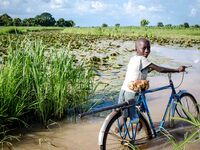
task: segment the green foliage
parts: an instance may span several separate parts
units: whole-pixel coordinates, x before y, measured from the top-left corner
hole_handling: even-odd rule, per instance
[[[150,42],[155,42],[161,45],[166,44],[172,45],[177,44],[183,47],[199,46],[200,42],[200,29],[198,28],[189,28],[169,27],[161,27],[163,28],[157,27],[144,27],[146,28],[140,27],[117,27],[119,28],[113,27],[105,28],[99,27],[95,27],[97,28],[68,28],[64,29],[63,33],[77,34],[92,35],[98,37],[107,37],[116,39],[131,40],[129,39],[134,40],[143,37],[147,38],[152,41]]]
[[[12,19],[8,14],[4,14],[0,16],[0,26],[11,26],[12,24]]]
[[[22,20],[19,18],[14,18],[13,21],[13,25],[16,26],[21,26],[22,24]]]
[[[37,15],[35,18],[36,24],[43,26],[54,26],[54,25],[56,21],[55,20],[50,13],[45,12],[40,15]]]
[[[33,18],[25,18],[22,23],[23,26],[35,26],[36,24],[36,20]]]
[[[171,118],[174,119],[176,121],[182,121],[187,123],[191,125],[192,125],[193,128],[192,133],[186,132],[184,136],[184,139],[182,141],[178,142],[176,140],[168,131],[163,128],[162,130],[161,130],[164,135],[169,139],[169,141],[172,145],[174,150],[180,150],[185,149],[185,147],[187,144],[196,142],[200,140],[200,115],[199,113],[197,117],[195,117],[182,106],[179,103],[178,106],[179,107],[185,112],[188,117],[186,120],[186,118],[176,117]]]
[[[68,27],[74,27],[75,26],[75,22],[72,20],[66,20],[65,22],[65,26]]]
[[[172,24],[166,24],[165,27],[172,27]]]
[[[157,25],[157,27],[163,27],[164,26],[162,22],[158,22]]]
[[[52,16],[50,13],[45,12],[40,15],[38,15],[34,18],[27,18],[23,19],[23,22],[20,18],[16,18],[12,19],[8,14],[4,14],[0,16],[0,26],[13,26],[11,25],[18,26],[56,26],[54,25],[61,27],[73,27],[75,26],[75,22],[72,20],[65,20],[62,18],[56,21]]]
[[[40,121],[46,126],[49,119],[57,118],[61,118],[64,116],[68,109],[77,109],[82,107],[82,103],[86,103],[89,99],[89,95],[93,92],[93,72],[91,68],[85,66],[83,62],[76,63],[76,58],[66,49],[57,50],[52,48],[47,50],[41,41],[33,41],[25,40],[18,44],[11,43],[7,53],[8,53],[7,59],[3,60],[4,64],[0,71],[0,138],[1,140],[2,133],[7,130],[15,124],[24,124],[32,119]]]
[[[189,26],[190,28],[189,23],[186,22],[182,25],[186,28],[189,28]]]
[[[56,25],[60,27],[64,27],[65,25],[65,20],[62,18],[61,18],[56,21]]]
[[[23,34],[24,32],[22,29],[14,27],[10,26],[12,27],[3,27],[1,31],[0,29],[0,35],[3,34],[17,34],[15,35],[19,34]]]
[[[108,26],[105,22],[104,24],[103,22],[102,27],[108,27]]]
[[[116,25],[115,23],[115,27],[120,27],[120,24],[118,22]]]
[[[150,22],[148,20],[144,19],[140,21],[140,24],[142,27],[147,26],[148,26],[148,25]]]

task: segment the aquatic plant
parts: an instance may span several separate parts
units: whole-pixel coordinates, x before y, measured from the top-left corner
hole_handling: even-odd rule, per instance
[[[180,121],[188,123],[190,126],[191,124],[191,130],[186,132],[184,135],[184,139],[182,141],[178,142],[177,141],[170,133],[170,132],[164,129],[163,127],[162,132],[168,139],[170,144],[172,144],[174,150],[181,150],[186,148],[184,147],[188,145],[187,144],[196,142],[200,140],[200,114],[196,117],[195,117],[182,106],[179,104],[176,105],[181,108],[184,112],[188,118],[176,117],[178,116],[171,118],[175,121]],[[198,105],[199,107],[199,104]]]
[[[41,40],[31,41],[26,39],[19,44],[19,43],[14,46],[11,44],[8,49],[7,54],[7,59],[2,61],[4,63],[1,67],[0,72],[0,139],[4,138],[7,134],[1,134],[3,131],[7,131],[15,126],[16,127],[24,126],[31,121],[43,122],[44,126],[48,126],[48,119],[59,119],[66,115],[68,109],[78,109],[82,108],[82,104],[87,102],[91,93],[93,93],[93,78],[94,74],[92,69],[85,66],[81,60],[77,61],[74,55],[72,55],[68,49],[55,49],[53,48],[47,49]]]

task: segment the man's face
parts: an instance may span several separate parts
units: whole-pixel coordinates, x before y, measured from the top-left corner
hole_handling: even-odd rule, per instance
[[[150,53],[150,46],[149,42],[141,41],[140,41],[138,45],[137,52],[138,55],[143,56],[147,58]]]

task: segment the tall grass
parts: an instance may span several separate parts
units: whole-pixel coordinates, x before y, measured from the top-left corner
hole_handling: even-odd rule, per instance
[[[42,123],[46,126],[49,119],[56,118],[61,118],[64,116],[68,109],[76,109],[89,100],[89,96],[93,91],[93,72],[91,68],[85,67],[84,63],[80,60],[77,62],[76,58],[68,50],[64,49],[56,50],[58,49],[48,49],[43,45],[41,41],[33,41],[25,40],[19,44],[13,45],[8,48],[8,55],[1,66],[0,73],[0,139],[4,138],[6,134],[5,133],[16,125],[25,125],[30,121],[36,120]]]
[[[66,28],[62,31],[65,33],[88,34],[86,35],[102,35],[114,37],[116,36],[125,37],[138,37],[142,36],[162,38],[185,38],[200,39],[200,29],[198,28],[171,28],[165,27],[161,28],[157,27],[106,27],[108,28],[98,27],[91,28],[87,27],[89,28]]]
[[[36,32],[47,31],[54,30],[52,31],[61,30],[65,29],[62,27],[22,27],[24,26],[18,27],[13,26],[9,26],[7,27],[1,27],[0,30],[0,35],[5,34],[22,34],[28,32]]]
[[[177,106],[181,108],[187,116],[188,118],[175,117],[171,118],[175,121],[182,121],[187,123],[192,126],[191,127],[192,131],[189,131],[184,134],[184,139],[182,141],[178,142],[176,140],[168,131],[163,128],[162,131],[162,133],[166,136],[173,147],[174,150],[181,150],[186,148],[187,144],[196,142],[200,140],[200,115],[199,113],[197,117],[194,116],[183,107],[182,105],[178,104]],[[198,103],[198,107],[200,106]]]

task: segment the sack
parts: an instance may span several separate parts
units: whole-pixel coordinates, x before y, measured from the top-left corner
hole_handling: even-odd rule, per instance
[[[147,90],[149,87],[149,81],[147,80],[135,80],[137,81],[132,81],[128,83],[128,87],[129,89],[134,91],[137,92],[141,91],[142,90]]]

